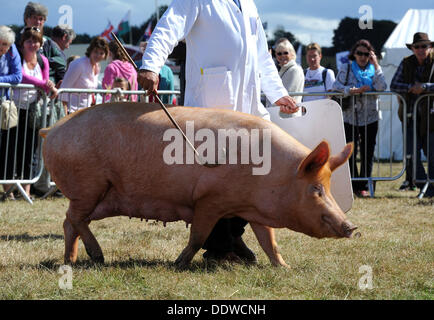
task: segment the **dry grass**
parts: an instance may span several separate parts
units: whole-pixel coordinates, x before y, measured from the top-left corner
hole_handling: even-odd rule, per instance
[[[284,259],[292,266],[291,270],[272,267],[249,227],[244,237],[249,246],[258,254],[259,265],[252,267],[237,265],[208,265],[202,260],[201,253],[197,254],[190,268],[185,271],[177,271],[172,264],[187,242],[189,231],[182,222],[168,224],[166,228],[159,224],[121,217],[113,218],[91,223],[91,227],[103,250],[106,260],[105,265],[93,265],[80,242],[79,261],[73,268],[73,290],[59,290],[58,281],[61,276],[58,271],[63,259],[63,235],[62,224],[68,203],[65,199],[55,200],[35,201],[33,207],[22,201],[0,203],[0,299],[434,299],[434,285],[433,200],[419,200],[415,198],[417,192],[397,192],[401,181],[378,183],[375,199],[355,199],[353,209],[348,213],[350,220],[359,226],[362,237],[350,240],[318,240],[284,229],[275,231]],[[364,275],[358,269],[365,264],[371,266],[373,271],[373,290],[360,290],[358,286],[359,279]]]

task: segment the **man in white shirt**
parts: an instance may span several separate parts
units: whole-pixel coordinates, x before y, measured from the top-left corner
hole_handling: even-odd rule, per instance
[[[168,56],[180,41],[184,39],[187,47],[185,105],[196,107],[213,107],[234,110],[255,115],[270,120],[268,112],[260,101],[261,88],[270,101],[279,106],[282,112],[291,113],[298,111],[294,99],[290,97],[283,85],[268,49],[265,33],[255,5],[251,0],[226,0],[222,1],[204,0],[173,0],[171,4],[154,29],[143,57],[143,62],[138,77],[139,84],[149,92],[156,92],[158,87],[158,75]],[[247,262],[256,262],[256,257],[243,242],[241,236],[247,222],[238,218],[220,220],[204,245],[207,250],[203,257],[210,258],[234,260],[238,257]]]
[[[335,76],[333,70],[324,68],[320,65],[322,57],[322,53],[321,48],[317,43],[310,43],[306,48],[306,58],[309,68],[305,70],[305,79],[304,92],[310,93],[323,92],[331,91],[333,84],[335,80]],[[303,96],[303,102],[317,100],[326,98],[326,96]]]

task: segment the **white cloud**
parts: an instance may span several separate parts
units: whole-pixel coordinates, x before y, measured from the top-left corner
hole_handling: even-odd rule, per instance
[[[307,44],[311,42],[316,42],[323,46],[331,46],[332,44],[333,30],[338,27],[340,20],[338,19],[327,19],[304,15],[297,15],[282,13],[266,13],[261,15],[261,20],[268,23],[268,31],[272,34],[279,25],[284,27],[286,31],[293,33],[296,38],[304,44]]]

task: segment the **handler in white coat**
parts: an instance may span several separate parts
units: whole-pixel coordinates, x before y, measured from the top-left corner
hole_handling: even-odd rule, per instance
[[[260,101],[261,88],[270,101],[279,106],[282,112],[291,113],[298,111],[295,100],[289,96],[282,82],[268,49],[265,33],[253,0],[173,0],[171,4],[156,26],[147,45],[138,79],[141,86],[149,92],[157,92],[159,71],[179,41],[185,39],[187,47],[185,105],[196,107],[210,107],[228,109],[255,115],[270,120],[269,114]],[[203,247],[208,250],[203,256],[209,258],[235,260],[240,259],[247,262],[256,262],[256,257],[244,243],[241,238],[246,221],[238,218],[220,220]]]
[[[281,112],[292,113],[298,110],[294,100],[288,94],[282,83],[268,49],[265,33],[255,5],[252,0],[239,0],[240,9],[234,0],[174,0],[160,20],[152,34],[143,57],[143,61],[139,78],[139,82],[145,90],[156,92],[158,87],[158,75],[168,56],[176,46],[180,40],[185,39],[187,48],[186,73],[185,106],[212,107],[230,109],[259,116],[269,120],[269,115],[260,100],[261,89],[270,101],[281,107]]]

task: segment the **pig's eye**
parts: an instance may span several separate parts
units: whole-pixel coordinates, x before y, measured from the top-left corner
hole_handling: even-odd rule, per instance
[[[317,196],[322,197],[324,193],[324,189],[322,184],[318,184],[311,186],[313,187],[313,191]]]

